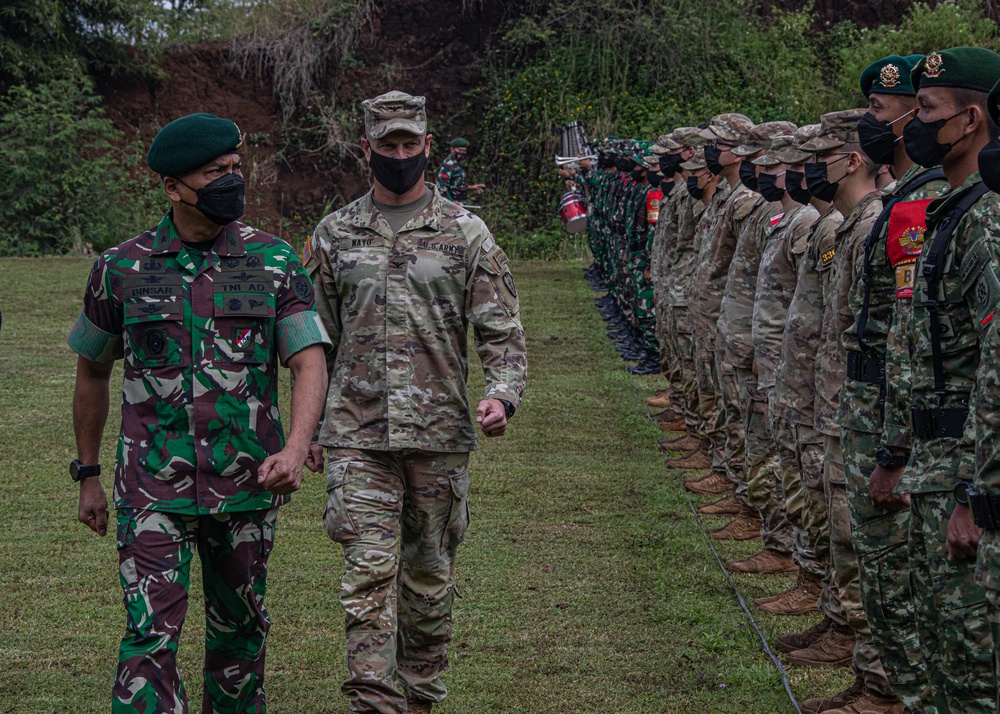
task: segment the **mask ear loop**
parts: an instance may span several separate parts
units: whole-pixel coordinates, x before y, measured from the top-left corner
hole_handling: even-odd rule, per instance
[[[887,123],[890,127],[891,126],[902,119],[918,111],[918,107],[914,107],[914,108],[892,121]],[[899,141],[901,137],[897,137],[895,141]]]

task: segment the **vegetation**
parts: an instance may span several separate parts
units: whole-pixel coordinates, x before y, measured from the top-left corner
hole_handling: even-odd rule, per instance
[[[530,387],[506,437],[487,441],[472,458],[470,494],[473,522],[456,564],[459,591],[445,711],[532,714],[546,712],[772,714],[795,711],[716,563],[683,494],[680,472],[668,472],[656,444],[662,433],[645,416],[642,400],[658,382],[630,377],[611,345],[580,276],[581,261],[513,264],[531,351]],[[64,343],[77,313],[91,261],[78,259],[0,260],[0,286],[18,286],[4,293],[0,354],[0,454],[0,514],[5,528],[0,544],[0,622],[5,623],[0,645],[0,711],[27,714],[106,712],[123,620],[114,536],[99,538],[76,521],[76,489],[69,481],[66,467],[75,454],[70,408],[75,359]],[[308,475],[302,489],[282,511],[269,572],[268,608],[273,623],[267,658],[267,692],[274,712],[347,713],[338,685],[346,675],[342,616],[335,596],[344,561],[323,530],[324,479]],[[191,703],[200,701],[204,621],[197,565],[179,658]],[[843,689],[854,680],[847,667],[837,670],[799,669],[789,673],[798,700]],[[735,577],[747,601],[789,587],[793,576]],[[120,412],[114,395],[102,453],[108,486]],[[776,618],[757,613],[767,635],[810,626],[817,618]],[[745,557],[760,543],[718,543],[723,558]],[[287,379],[281,378],[282,410],[288,416]],[[481,376],[471,379],[471,394],[482,392]],[[121,384],[120,367],[111,382]]]

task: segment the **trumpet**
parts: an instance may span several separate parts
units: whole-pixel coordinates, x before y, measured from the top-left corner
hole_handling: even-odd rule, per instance
[[[585,155],[572,157],[555,155],[555,162],[558,167],[562,167],[573,163],[577,163],[583,160],[587,160],[596,161],[599,157],[595,154],[589,154]]]

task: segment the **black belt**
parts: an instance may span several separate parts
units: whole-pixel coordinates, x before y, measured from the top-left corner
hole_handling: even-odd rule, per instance
[[[990,530],[995,530],[1000,529],[1000,495],[992,494],[988,494],[974,495],[970,494],[969,499],[969,506],[972,511],[974,520],[977,526]]]
[[[852,380],[875,384],[883,384],[885,380],[885,358],[856,351],[847,351],[847,377]]]
[[[968,408],[923,408],[910,406],[911,418],[914,435],[920,438],[939,438],[946,437],[961,438],[964,432],[964,428],[969,412]]]

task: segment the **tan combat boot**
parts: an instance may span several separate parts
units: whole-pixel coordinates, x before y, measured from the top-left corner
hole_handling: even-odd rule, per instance
[[[746,558],[729,560],[726,564],[729,569],[733,571],[750,574],[772,574],[795,573],[800,569],[794,562],[791,554],[785,554],[766,548],[761,552]]]
[[[748,508],[744,507],[743,511],[727,525],[711,532],[712,538],[718,540],[752,540],[761,538],[760,530],[762,523],[756,512]]]
[[[659,422],[672,422],[682,417],[682,413],[677,409],[668,408],[655,414],[649,415],[653,420]]]
[[[658,425],[661,431],[668,432],[686,432],[688,428],[687,424],[683,418],[676,418],[671,421],[659,421]]]
[[[650,397],[645,400],[646,405],[651,408],[662,409],[668,409],[671,405],[670,397],[666,394],[658,396]]]
[[[696,451],[681,457],[667,458],[666,461],[668,467],[675,469],[698,470],[703,469],[707,469],[711,467],[711,460],[701,451]],[[688,486],[686,481],[685,486]]]
[[[800,707],[803,714],[815,714],[826,713],[832,708],[838,708],[863,695],[865,687],[861,678],[857,677],[854,683],[847,689],[832,696],[828,697],[811,698],[801,702]]]
[[[817,611],[817,602],[822,590],[822,579],[815,575],[801,570],[799,579],[792,588],[769,598],[761,598],[756,601],[761,610],[770,614],[790,616],[808,614]]]
[[[735,495],[730,495],[717,501],[699,506],[697,509],[699,513],[710,515],[738,515],[742,509],[742,505]]]
[[[711,472],[709,475],[698,479],[686,479],[684,482],[685,489],[692,493],[700,495],[720,495],[735,491],[735,486],[721,472]],[[704,456],[700,454],[696,456]]]
[[[407,699],[407,705],[406,714],[430,714],[434,702],[423,700],[417,700]]]
[[[790,633],[778,636],[775,640],[774,648],[782,652],[789,653],[806,648],[813,644],[827,629],[833,625],[833,621],[829,618],[825,616],[819,623],[800,633]]]
[[[800,666],[818,667],[829,666],[841,666],[851,662],[856,642],[856,637],[853,631],[849,626],[835,624],[829,628],[809,647],[789,653],[787,660],[789,664]]]
[[[670,439],[665,439],[660,442],[660,449],[666,451],[678,451],[687,452],[695,450],[701,450],[705,445],[705,440],[693,434],[686,434]]]
[[[865,687],[861,695],[847,702],[844,706],[834,709],[819,710],[825,714],[903,714],[904,710],[902,703],[893,695],[884,695]]]

